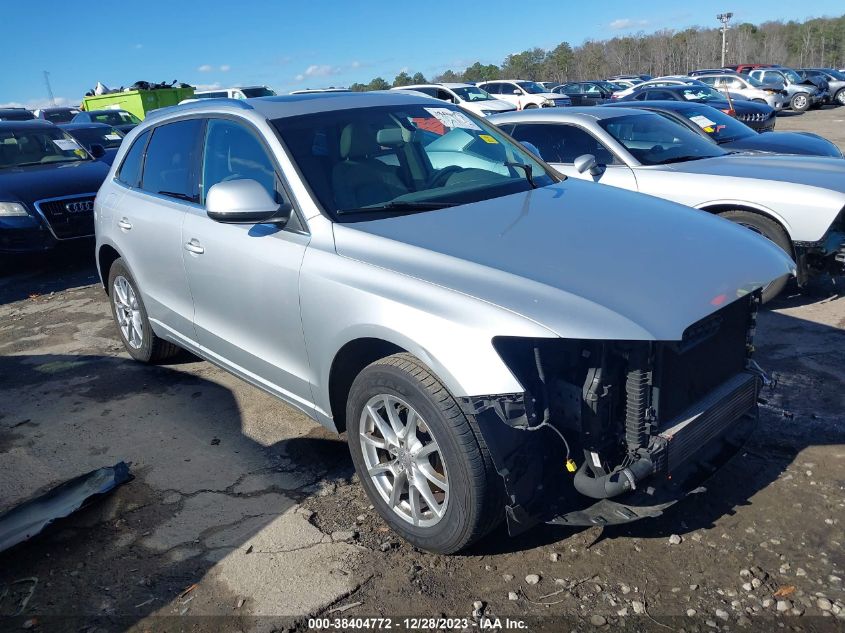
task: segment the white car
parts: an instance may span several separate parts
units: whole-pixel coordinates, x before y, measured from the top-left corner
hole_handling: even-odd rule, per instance
[[[696,75],[696,79],[722,92],[729,91],[732,97],[737,93],[754,102],[766,104],[778,111],[782,110],[788,103],[788,93],[781,85],[765,84],[750,76],[733,73],[725,73],[721,74]]]
[[[195,99],[211,98],[219,98],[244,99],[257,97],[276,96],[276,92],[267,86],[245,86],[241,87],[225,88],[210,90],[195,91],[194,96]]]
[[[509,113],[490,118],[493,123],[537,154],[558,171],[567,176],[648,194],[716,214],[761,234],[789,254],[796,261],[798,285],[803,285],[815,274],[826,271],[841,275],[845,261],[845,160],[834,158],[728,152],[699,134],[659,114],[629,107],[594,107]],[[785,276],[765,286],[762,300],[774,298],[789,281]],[[701,115],[695,123],[702,125],[715,124]]]
[[[513,104],[501,99],[497,99],[481,88],[470,84],[458,83],[438,83],[436,84],[419,84],[392,88],[391,90],[411,91],[433,97],[457,105],[462,108],[481,116],[487,116],[503,112],[513,111],[517,109]]]
[[[536,82],[520,80],[497,80],[479,83],[478,87],[483,89],[494,97],[507,101],[516,106],[517,110],[571,105],[571,100],[564,95],[549,92],[541,85]]]

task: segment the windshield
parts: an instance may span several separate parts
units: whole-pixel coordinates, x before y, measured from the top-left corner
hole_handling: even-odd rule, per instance
[[[684,117],[701,129],[711,138],[718,143],[724,143],[750,137],[757,136],[756,132],[743,123],[715,108],[705,105],[698,107],[687,107],[675,113]]]
[[[43,113],[43,118],[53,123],[63,123],[70,122],[75,115],[79,113],[79,110],[45,110]]]
[[[482,89],[477,87],[456,87],[458,88],[450,88],[459,98],[465,101],[472,102],[484,101],[494,99],[491,95]]]
[[[70,129],[70,134],[86,147],[90,149],[91,145],[98,144],[102,146],[106,149],[116,148],[120,146],[124,135],[112,127],[98,127]]]
[[[790,83],[800,84],[803,80],[796,72],[790,69],[781,69],[781,71],[788,79]]]
[[[101,123],[113,126],[120,125],[137,125],[142,121],[130,112],[121,110],[108,110],[106,111],[98,111],[90,113],[90,118],[92,122]]]
[[[247,98],[262,97],[272,96],[276,96],[276,93],[272,90],[266,87],[262,87],[242,88],[240,90]]]
[[[764,83],[758,79],[747,74],[744,78],[750,85],[756,88],[761,88],[766,87]]]
[[[0,169],[55,163],[76,162],[89,159],[88,154],[73,138],[58,128],[54,128],[50,127],[12,130],[6,129],[0,131]]]
[[[17,121],[30,120],[35,118],[34,114],[27,110],[22,109],[18,110],[8,110],[0,111],[0,120],[13,121]]]
[[[691,85],[678,90],[678,91],[685,100],[702,102],[713,101],[724,101],[725,97],[722,93],[708,86],[702,84],[700,85]]]
[[[613,82],[607,81],[598,81],[600,82],[595,82],[607,91],[614,92],[619,91],[625,88],[621,85]]]
[[[527,93],[536,94],[548,92],[543,86],[535,82],[525,81],[521,81],[515,83]]]
[[[550,184],[558,180],[525,149],[511,141],[494,127],[450,104],[437,107],[415,104],[400,106],[381,106],[323,112],[279,119],[273,122],[307,183],[324,209],[338,221],[366,220],[392,213],[430,210],[494,198]]]
[[[640,113],[600,120],[597,123],[626,148],[633,157],[643,165],[658,165],[727,155],[727,153],[716,145],[679,123],[673,122],[655,113]]]

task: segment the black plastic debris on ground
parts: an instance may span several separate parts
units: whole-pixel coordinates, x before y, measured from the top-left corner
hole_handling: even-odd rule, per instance
[[[66,517],[90,503],[93,499],[109,492],[132,478],[128,465],[124,462],[119,462],[115,466],[101,468],[62,483],[44,494],[21,503],[0,516],[0,552],[31,538],[39,533],[47,526],[56,520]]]

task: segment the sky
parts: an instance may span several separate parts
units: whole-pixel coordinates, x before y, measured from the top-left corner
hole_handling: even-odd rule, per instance
[[[733,11],[735,23],[842,15],[842,0],[813,0],[806,4],[789,0],[720,0],[716,3],[672,0],[577,2],[556,0],[463,2],[459,0],[427,0],[421,3],[398,0],[148,0],[134,3],[69,3],[65,0],[39,0],[36,10],[27,2],[0,0],[4,27],[0,45],[0,105],[16,104],[34,108],[48,103],[43,71],[47,70],[57,104],[75,104],[99,81],[112,88],[130,85],[136,81],[170,81],[174,79],[202,87],[268,85],[281,94],[295,89],[343,86],[381,76],[390,82],[402,70],[433,76],[448,68],[459,70],[476,61],[499,64],[508,54],[535,47],[550,49],[565,40],[575,45],[589,39],[694,26],[717,26],[716,13]]]

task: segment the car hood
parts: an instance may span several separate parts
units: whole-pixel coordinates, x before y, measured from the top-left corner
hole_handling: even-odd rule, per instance
[[[744,151],[751,150],[779,153],[842,158],[842,154],[834,144],[827,140],[814,134],[795,132],[771,132],[760,134],[750,135],[745,138],[721,144],[724,149]]]
[[[668,171],[745,178],[752,178],[811,186],[845,194],[845,161],[833,158],[810,156],[762,155],[737,154],[673,164],[662,167]],[[770,132],[759,135],[766,136],[774,133]]]
[[[97,192],[109,171],[109,165],[101,161],[88,160],[75,163],[59,164],[51,164],[0,170],[0,200],[18,200],[29,204],[41,199]]]
[[[513,111],[517,108],[512,104],[503,100],[497,99],[486,101],[479,101],[472,104],[477,106],[483,110],[501,112],[508,112]]]
[[[334,225],[337,253],[472,296],[534,321],[559,336],[569,338],[644,340],[680,340],[686,327],[742,295],[794,270],[793,262],[783,251],[754,233],[712,215],[652,197],[571,179],[540,189],[446,209],[364,222]]]

